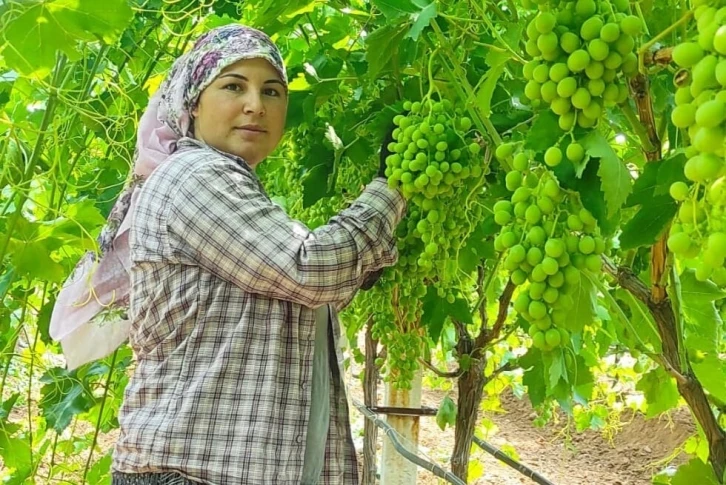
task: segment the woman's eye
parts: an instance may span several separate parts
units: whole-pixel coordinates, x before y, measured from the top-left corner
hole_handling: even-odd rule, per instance
[[[280,96],[280,93],[275,89],[270,88],[265,91],[265,95],[266,94],[270,96],[274,96],[275,97]]]
[[[222,89],[234,91],[238,91],[242,88],[237,84],[233,83],[226,85]]]

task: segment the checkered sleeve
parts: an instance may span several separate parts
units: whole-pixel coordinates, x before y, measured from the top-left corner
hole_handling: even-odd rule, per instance
[[[349,299],[359,287],[367,273],[396,263],[398,257],[394,232],[404,213],[406,204],[399,192],[388,188],[384,179],[376,179],[369,184],[357,200],[323,226],[311,231],[299,222],[292,219],[264,193],[254,175],[240,164],[202,163],[180,183],[172,200],[167,221],[172,253],[185,260],[201,266],[249,292],[298,303],[312,308]]]

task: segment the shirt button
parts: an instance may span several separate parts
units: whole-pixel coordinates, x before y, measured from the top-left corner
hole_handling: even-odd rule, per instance
[[[296,438],[297,443],[302,443],[303,441],[303,437],[302,435],[298,435]]]
[[[302,390],[307,392],[309,388],[309,384],[307,382],[303,382],[301,386]]]

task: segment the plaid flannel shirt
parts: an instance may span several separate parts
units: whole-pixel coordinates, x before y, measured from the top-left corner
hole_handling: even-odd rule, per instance
[[[287,216],[281,207],[271,202],[253,171],[243,160],[221,153],[193,139],[183,138],[176,153],[150,176],[141,191],[130,234],[132,261],[130,318],[132,322],[130,341],[138,362],[119,413],[120,435],[113,454],[113,469],[123,473],[174,472],[207,484],[299,485],[310,408],[316,308],[327,304],[332,319],[330,420],[322,484],[358,484],[356,457],[351,434],[339,341],[340,331],[337,311],[349,303],[369,272],[394,264],[398,257],[394,234],[407,206],[399,192],[388,188],[383,178],[374,179],[348,208],[314,231]]]

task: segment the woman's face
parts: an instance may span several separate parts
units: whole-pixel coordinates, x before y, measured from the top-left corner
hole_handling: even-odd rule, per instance
[[[283,134],[286,119],[287,105],[287,94],[279,75],[275,69],[267,60],[259,58],[241,60],[225,68],[215,80],[201,93],[197,106],[191,111],[194,118],[194,134],[196,138],[219,150],[241,157],[253,168],[269,155],[275,149]]]

